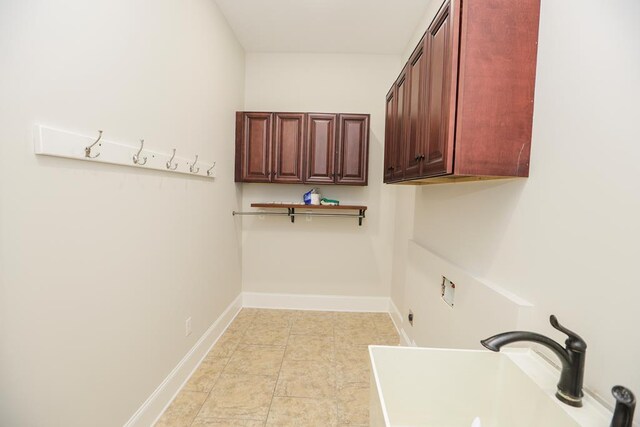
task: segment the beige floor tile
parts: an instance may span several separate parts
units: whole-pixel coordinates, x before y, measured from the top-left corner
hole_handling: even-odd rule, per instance
[[[291,334],[332,336],[334,332],[334,324],[331,318],[317,316],[303,316],[300,317],[293,320],[291,330]]]
[[[375,330],[375,324],[370,313],[337,312],[334,316],[334,325],[336,330],[348,330],[352,329],[359,330]]]
[[[400,337],[397,333],[394,333],[390,334],[380,334],[377,336],[376,343],[374,344],[380,345],[384,345],[395,346],[399,345],[400,341]]]
[[[336,345],[336,356],[337,362],[342,363],[346,362],[356,364],[361,364],[365,366],[370,366],[370,359],[368,347],[367,345],[352,345],[340,346]]]
[[[367,329],[358,329],[336,330],[335,334],[336,346],[361,345],[373,345],[378,343],[379,337],[374,327]]]
[[[288,321],[282,320],[260,321],[256,319],[252,325],[246,330],[241,342],[244,344],[269,345],[282,346],[286,345],[288,339],[290,328]]]
[[[263,427],[265,422],[254,420],[228,419],[197,418],[190,427]]]
[[[260,309],[254,308],[242,308],[236,317],[236,318],[253,317],[260,311]]]
[[[368,383],[370,380],[370,364],[368,350],[367,346],[355,346],[350,346],[336,347],[336,378],[338,387],[354,383]]]
[[[263,426],[267,419],[270,426],[320,426],[363,427],[368,425],[370,366],[367,344],[398,345],[399,337],[389,315],[385,313],[359,313],[280,310],[242,309],[158,423],[161,427],[172,426],[219,427],[250,427]]]
[[[397,334],[397,331],[390,316],[386,313],[374,318],[374,324],[378,334],[385,335]]]
[[[255,323],[269,322],[280,321],[285,321],[291,323],[295,318],[299,317],[301,312],[296,310],[280,310],[266,309],[258,310],[254,318]]]
[[[347,365],[338,363],[336,367],[336,381],[338,386],[342,386],[355,383],[362,383],[370,380],[371,372],[369,367],[357,366],[351,365]]]
[[[231,358],[225,369],[225,373],[257,375],[277,376],[281,365],[286,347],[275,346],[241,345],[237,349]]]
[[[228,332],[225,332],[218,340],[206,357],[207,359],[211,358],[230,357],[237,347],[242,339],[242,335],[237,334]]]
[[[368,425],[369,421],[369,411],[370,393],[368,384],[354,384],[341,387],[338,390],[338,420],[340,423],[353,425],[356,424]]]
[[[276,381],[276,377],[226,374],[222,373],[198,414],[199,418],[213,418],[248,419],[260,421],[266,420]]]
[[[267,422],[267,426],[288,427],[334,427],[337,423],[337,418],[336,401],[333,399],[315,399],[284,397],[274,397],[273,401]]]
[[[245,307],[243,308],[242,308],[239,314],[240,317],[240,315],[245,316],[254,316],[262,309],[255,308]]]
[[[333,320],[335,317],[335,312],[327,311],[320,311],[306,310],[302,310],[304,311],[299,311],[300,317],[319,320]]]
[[[238,317],[232,321],[226,331],[230,333],[237,334],[243,334],[254,321],[254,316],[245,316],[240,318]]]
[[[325,397],[335,398],[336,386],[335,368],[334,364],[330,362],[312,361],[293,361],[289,360],[283,362],[275,392],[275,396],[300,397],[316,398]]]
[[[165,412],[160,419],[155,425],[157,427],[186,427],[190,426],[195,417],[207,396],[207,393],[201,392],[185,391],[181,391]]]
[[[290,335],[285,354],[285,360],[325,361],[334,361],[334,337],[332,336],[297,335]]]
[[[215,358],[206,358],[200,365],[192,375],[187,383],[184,387],[184,390],[202,392],[209,392],[213,387],[216,381],[228,362],[230,358]]]

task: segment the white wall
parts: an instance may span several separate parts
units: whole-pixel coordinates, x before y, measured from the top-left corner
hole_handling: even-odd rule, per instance
[[[122,426],[241,290],[239,232],[229,212],[240,202],[240,193],[233,181],[234,111],[243,107],[244,53],[212,0],[164,0],[155,2],[120,0],[77,0],[39,1],[4,0],[0,4],[0,379],[0,424],[8,426]],[[91,135],[102,128],[109,139],[133,142],[145,137],[148,146],[166,151],[175,146],[179,152],[198,153],[204,158],[217,160],[218,178],[214,181],[72,160],[36,157],[33,153],[32,126],[38,123]],[[193,333],[185,338],[185,318],[193,318]]]
[[[396,75],[399,65],[399,56],[318,54],[258,54],[248,53],[246,59],[245,109],[268,111],[303,111],[371,113],[369,165],[369,185],[365,187],[319,186],[323,195],[340,200],[344,204],[363,204],[369,207],[363,226],[358,228],[356,219],[315,218],[309,223],[299,216],[293,225],[284,217],[243,217],[243,291],[255,292],[360,296],[388,296],[391,271],[392,237],[394,213],[392,191],[382,185],[384,130],[384,96]],[[249,211],[251,202],[270,201],[298,201],[311,186],[297,185],[243,184],[243,207]]]
[[[428,186],[418,188],[399,198],[398,210],[415,206],[411,227],[404,227],[405,236],[396,240],[411,238],[479,278],[498,284],[535,305],[533,319],[520,325],[562,339],[562,335],[552,330],[548,322],[548,315],[556,314],[562,323],[581,334],[589,345],[585,380],[587,385],[609,400],[611,386],[620,382],[640,394],[640,342],[637,338],[640,325],[640,289],[637,274],[638,241],[640,237],[640,176],[637,165],[640,154],[637,126],[640,91],[640,3],[634,0],[596,1],[562,1],[542,0],[530,179],[522,180]],[[393,299],[403,312],[410,306],[411,295],[403,297],[401,278],[394,282]],[[478,339],[500,331],[477,330]],[[425,30],[430,17],[427,16],[415,39]]]

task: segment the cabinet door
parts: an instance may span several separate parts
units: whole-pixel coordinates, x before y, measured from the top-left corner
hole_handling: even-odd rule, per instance
[[[395,132],[395,150],[394,157],[395,161],[394,170],[394,180],[400,180],[404,178],[404,169],[405,165],[404,158],[404,154],[407,147],[408,131],[408,117],[407,113],[408,87],[407,73],[408,67],[406,64],[396,82],[396,109]]]
[[[249,182],[271,182],[271,174],[270,165],[271,163],[272,113],[237,113],[236,152],[236,181]]]
[[[426,71],[426,58],[424,46],[424,41],[426,37],[423,37],[411,56],[407,66],[408,93],[407,106],[407,131],[406,144],[404,155],[404,177],[408,179],[416,177],[419,175],[425,148],[423,140],[425,136],[425,110],[426,100],[425,95]]]
[[[369,115],[341,114],[339,117],[339,126],[337,150],[337,169],[336,184],[357,185],[367,185],[369,127]]]
[[[273,149],[272,177],[272,182],[283,183],[303,183],[303,178],[304,138],[305,134],[304,129],[304,113],[274,113]]]
[[[385,129],[384,162],[384,182],[387,183],[393,181],[394,175],[396,145],[395,132],[397,110],[396,97],[396,87],[394,82],[386,97]]]
[[[335,179],[336,133],[336,122],[337,116],[334,114],[321,114],[311,113],[307,115],[306,159],[305,176],[305,183],[329,184],[334,183]]]
[[[448,1],[442,8],[426,33],[428,57],[427,88],[428,99],[427,112],[427,149],[425,154],[423,176],[429,176],[451,174],[453,170],[453,133],[450,126],[451,120],[455,119],[453,115],[452,86],[454,76],[452,62],[452,46],[453,36],[451,20],[451,5]]]

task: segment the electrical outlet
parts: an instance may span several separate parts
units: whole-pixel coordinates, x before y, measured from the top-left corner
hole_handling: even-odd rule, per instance
[[[410,325],[413,326],[414,319],[414,315],[412,311],[413,310],[409,310],[408,319]]]
[[[185,322],[185,336],[189,336],[192,332],[192,318],[190,317],[188,317]]]

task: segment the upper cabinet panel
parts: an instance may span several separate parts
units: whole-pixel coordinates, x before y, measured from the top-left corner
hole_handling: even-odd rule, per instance
[[[305,183],[330,184],[334,183],[335,177],[335,173],[336,131],[337,133],[336,120],[337,116],[334,114],[315,114],[309,113],[307,123],[307,145],[305,179]]]
[[[369,115],[341,114],[339,118],[338,154],[337,159],[338,162],[336,184],[361,185],[366,185],[367,181],[369,126]]]
[[[386,97],[385,122],[385,139],[384,162],[384,182],[386,183],[394,180],[395,161],[395,153],[397,142],[395,135],[395,125],[397,112],[396,95],[396,87],[394,82]]]
[[[362,114],[238,112],[236,116],[236,165],[235,178],[237,182],[260,182],[322,184],[367,185],[369,126],[369,115]]]
[[[300,113],[274,113],[274,124],[272,178],[272,182],[289,183],[303,183],[304,131],[305,115]]]
[[[458,101],[458,118],[455,131],[458,142],[463,150],[455,155],[455,173],[467,175],[528,176],[531,142],[540,4],[540,0],[492,0],[490,9],[485,2],[464,2],[461,21],[464,25],[460,39],[460,51]]]
[[[418,176],[420,172],[421,161],[425,151],[425,101],[425,82],[427,75],[427,60],[424,47],[425,41],[425,36],[423,38],[414,51],[407,65],[407,81],[408,92],[407,107],[407,129],[406,144],[404,154],[404,178],[412,178]]]
[[[454,79],[452,63],[452,44],[451,7],[444,7],[429,28],[426,35],[426,43],[429,47],[428,51],[429,65],[426,78],[427,84],[426,104],[427,116],[426,146],[422,168],[426,176],[450,174],[452,170],[453,135],[449,131],[449,125],[454,113],[451,109],[452,79]]]
[[[528,177],[531,139],[540,0],[493,0],[489,3],[481,1],[446,0],[427,29],[424,38],[417,47],[396,81],[395,113],[391,122],[387,113],[387,124],[392,130],[385,131],[385,153],[398,150],[404,152],[404,176],[398,180],[410,183],[430,183],[520,177]],[[385,164],[385,182],[390,182],[388,169],[392,164]]]
[[[394,136],[395,142],[393,146],[394,152],[393,158],[395,162],[394,167],[394,180],[399,180],[404,178],[404,173],[405,163],[404,154],[407,149],[408,133],[408,103],[409,85],[407,77],[408,66],[405,66],[396,82],[396,111],[395,118],[396,122],[394,128]]]
[[[236,181],[251,182],[270,182],[271,178],[271,169],[272,115],[271,113],[237,113],[236,126]]]

